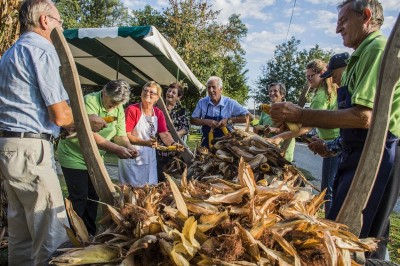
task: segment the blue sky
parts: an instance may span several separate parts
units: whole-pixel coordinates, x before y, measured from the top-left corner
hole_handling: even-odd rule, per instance
[[[335,53],[345,51],[351,52],[353,51],[343,47],[341,37],[335,33],[336,22],[337,18],[337,11],[336,7],[339,1],[335,0],[297,0],[295,6],[291,26],[288,34],[289,23],[295,0],[208,0],[214,10],[222,10],[218,18],[224,24],[232,13],[240,14],[241,21],[246,24],[248,31],[247,37],[242,41],[242,45],[246,52],[246,56],[248,73],[248,85],[253,88],[255,79],[261,74],[261,67],[268,60],[272,58],[275,46],[284,42],[292,36],[301,41],[300,45],[300,49],[308,49],[318,44],[322,49],[333,50]],[[384,11],[385,21],[382,28],[384,35],[388,37],[400,10],[400,0],[381,0]],[[123,0],[125,6],[131,9],[137,9],[142,8],[147,4],[159,10],[166,6],[167,1],[163,0]],[[252,107],[252,101],[249,100],[247,106]]]

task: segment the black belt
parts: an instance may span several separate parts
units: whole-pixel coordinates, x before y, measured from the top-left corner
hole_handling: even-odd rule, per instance
[[[2,131],[0,131],[0,138],[29,138],[42,139],[50,141],[53,141],[54,139],[53,135],[44,133],[40,133],[22,132]]]

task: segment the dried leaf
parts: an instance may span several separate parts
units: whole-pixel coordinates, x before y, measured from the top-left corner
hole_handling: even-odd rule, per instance
[[[89,235],[86,227],[83,221],[77,214],[73,209],[71,201],[69,201],[66,197],[65,199],[65,204],[66,210],[70,220],[70,223],[76,233],[77,239],[84,243],[90,242],[89,241]]]
[[[169,183],[174,196],[175,202],[177,206],[177,209],[186,217],[188,217],[188,210],[185,202],[181,193],[179,189],[173,180],[172,177],[167,174],[165,174],[167,179]]]

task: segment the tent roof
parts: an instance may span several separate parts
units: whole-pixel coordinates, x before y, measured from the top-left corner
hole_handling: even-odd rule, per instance
[[[132,87],[142,87],[147,81],[154,80],[164,87],[173,82],[180,81],[186,84],[189,90],[193,90],[197,93],[204,89],[204,85],[198,80],[178,54],[154,26],[137,26],[135,27],[89,28],[64,30],[64,34],[70,47],[73,56],[79,73],[81,84],[88,85],[104,85],[110,80],[119,78],[128,81]]]

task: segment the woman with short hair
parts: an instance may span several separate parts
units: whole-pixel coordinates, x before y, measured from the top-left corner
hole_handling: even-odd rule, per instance
[[[165,104],[168,111],[170,117],[177,132],[179,136],[184,142],[189,132],[190,123],[189,122],[189,114],[187,110],[181,105],[180,101],[183,96],[183,86],[179,83],[175,82],[170,84],[166,93],[165,98]],[[161,182],[165,180],[163,172],[167,169],[164,168],[173,160],[173,158],[177,153],[174,151],[158,151],[156,152],[157,156],[157,165],[158,181]]]
[[[111,121],[109,120],[107,127],[94,134],[93,135],[101,156],[108,152],[116,154],[119,158],[123,159],[132,158],[137,156],[137,151],[130,143],[125,131],[125,116],[123,106],[129,99],[130,93],[130,86],[126,81],[120,80],[114,80],[106,84],[101,91],[88,94],[84,97],[86,110],[89,115],[95,114],[101,117],[112,117]],[[73,209],[82,219],[88,230],[89,234],[94,235],[96,232],[97,202],[99,198],[96,192],[89,175],[84,158],[78,139],[79,138],[74,138],[60,139],[57,150],[58,154],[58,160],[61,166],[68,189],[69,199],[72,203]],[[113,142],[109,141],[113,138]]]

